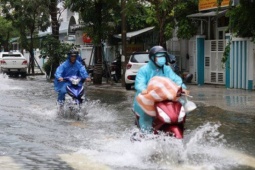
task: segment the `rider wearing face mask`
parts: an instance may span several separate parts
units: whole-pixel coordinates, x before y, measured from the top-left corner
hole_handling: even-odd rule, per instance
[[[167,61],[167,53],[163,47],[161,46],[155,46],[150,49],[149,53],[149,57],[150,61],[144,66],[140,68],[138,72],[136,77],[135,84],[136,93],[133,106],[134,107],[134,111],[140,116],[139,120],[139,124],[141,131],[146,133],[151,132],[152,132],[152,127],[153,117],[150,116],[145,113],[139,105],[136,100],[136,96],[140,93],[145,94],[147,93],[147,85],[151,78],[155,76],[159,76],[166,77],[170,79],[177,84],[177,85],[182,86],[184,92],[188,94],[188,91],[185,91],[186,87],[183,83],[181,78],[168,66],[166,65]]]

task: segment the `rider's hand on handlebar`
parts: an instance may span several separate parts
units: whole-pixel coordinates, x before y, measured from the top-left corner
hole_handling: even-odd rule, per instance
[[[141,94],[143,95],[148,93],[148,91],[146,89],[142,91]]]
[[[57,80],[60,82],[64,81],[65,80],[61,77]]]
[[[190,92],[191,91],[184,89],[182,90],[184,94],[188,96],[190,93]]]

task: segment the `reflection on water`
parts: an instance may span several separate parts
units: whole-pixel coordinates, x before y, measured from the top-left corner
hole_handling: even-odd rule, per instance
[[[228,106],[232,106],[241,105],[243,106],[251,104],[252,100],[252,96],[225,96],[226,102]]]

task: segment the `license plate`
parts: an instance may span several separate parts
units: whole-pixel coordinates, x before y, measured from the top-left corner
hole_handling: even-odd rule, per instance
[[[17,71],[17,69],[10,69],[10,71]]]
[[[116,72],[115,71],[111,71],[111,74],[116,74]]]

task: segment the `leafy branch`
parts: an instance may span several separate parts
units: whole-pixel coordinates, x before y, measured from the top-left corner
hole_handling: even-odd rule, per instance
[[[221,60],[222,64],[225,65],[226,65],[227,62],[229,58],[230,54],[231,46],[232,42],[232,38],[231,37],[228,43],[225,48],[222,59]]]

